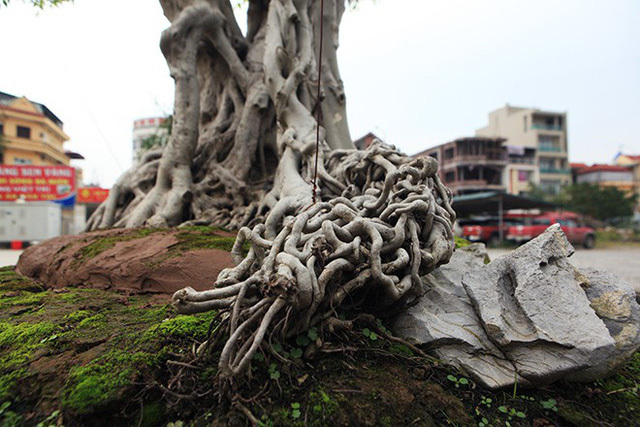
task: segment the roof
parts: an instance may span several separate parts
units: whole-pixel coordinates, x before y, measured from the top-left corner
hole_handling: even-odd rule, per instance
[[[54,122],[58,126],[61,128],[63,127],[63,122],[47,107],[43,104],[35,102],[29,100],[36,108],[40,113]],[[0,105],[8,106],[14,101],[19,98],[15,96],[4,92],[0,92]]]
[[[493,191],[491,192],[482,192],[458,196],[454,196],[453,205],[454,210],[459,214],[474,214],[486,212],[497,212],[499,209],[499,201],[502,201],[502,210],[519,209],[530,209],[541,208],[552,209],[557,208],[556,204],[539,200],[532,199],[527,197]]]
[[[573,169],[580,169],[587,168],[588,166],[587,164],[583,163],[570,163],[570,168]]]
[[[368,132],[367,134],[361,137],[354,141],[354,145],[359,149],[364,149],[368,147],[374,139],[378,139],[381,140],[380,138],[371,132]]]
[[[433,146],[417,153],[413,154],[412,157],[418,157],[426,155],[429,152],[433,150],[452,143],[459,142],[466,142],[483,141],[496,142],[501,143],[507,141],[507,138],[498,137],[476,136],[472,136],[470,137],[461,137],[449,142]]]
[[[596,164],[591,166],[581,169],[576,172],[579,176],[580,175],[596,172],[631,172],[632,168],[628,166]]]

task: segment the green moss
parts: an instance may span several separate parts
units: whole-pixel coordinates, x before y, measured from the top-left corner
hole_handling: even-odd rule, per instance
[[[148,340],[159,339],[164,340],[168,339],[175,340],[196,340],[201,341],[205,339],[211,322],[217,312],[212,311],[196,315],[179,315],[173,318],[165,320],[158,324],[151,327],[145,332],[144,337]]]
[[[19,380],[27,375],[26,369],[17,369],[0,376],[0,402],[9,399],[13,399],[15,395],[14,391],[16,384]]]
[[[185,231],[182,231],[176,234],[176,236],[180,243],[176,245],[173,249],[184,251],[198,249],[218,249],[226,251],[231,251],[235,242],[235,237],[223,237],[213,234],[209,234],[197,233]]]
[[[139,374],[141,370],[157,364],[164,353],[153,354],[144,352],[132,352],[121,350],[114,350],[84,366],[72,368],[63,393],[62,403],[65,408],[80,414],[89,412],[97,408],[119,400],[125,390]]]
[[[81,321],[91,316],[91,312],[87,310],[80,310],[73,312],[66,315],[62,318],[70,323],[76,323]]]
[[[30,292],[22,292],[18,295],[14,296],[3,296],[0,302],[0,307],[17,306],[23,306],[40,305],[43,301],[49,294],[49,292],[32,293]]]
[[[164,417],[164,406],[159,402],[150,402],[152,403],[145,404],[142,410],[141,419],[139,426],[146,427],[157,426],[161,425]]]
[[[320,416],[322,418],[330,416],[334,414],[339,407],[337,400],[327,393],[322,389],[318,389],[309,394],[309,405],[312,411],[316,417]]]
[[[455,243],[455,247],[458,248],[462,248],[468,246],[472,244],[471,242],[463,238],[456,236],[454,236]]]
[[[0,348],[16,345],[27,345],[37,343],[43,339],[48,337],[54,333],[54,332],[60,328],[54,324],[46,322],[32,323],[23,323],[13,324],[6,322],[0,322]]]
[[[35,292],[43,291],[44,289],[41,285],[25,277],[18,274],[13,266],[0,267],[0,291],[12,291],[21,290]]]
[[[74,260],[73,265],[77,265],[82,263],[89,259],[91,259],[103,252],[114,247],[119,242],[129,241],[145,237],[157,232],[163,231],[163,229],[153,228],[140,228],[129,231],[129,233],[117,235],[116,236],[104,237],[96,240],[85,246],[78,251],[78,258]]]
[[[107,322],[107,319],[105,315],[101,313],[96,314],[96,315],[82,319],[78,324],[78,328],[86,328],[91,327],[95,328],[98,327],[105,326]]]

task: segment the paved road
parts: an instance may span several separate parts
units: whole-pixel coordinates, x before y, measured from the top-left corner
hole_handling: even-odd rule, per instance
[[[574,255],[570,258],[570,262],[575,266],[579,268],[591,267],[597,269],[607,270],[616,274],[634,287],[636,292],[640,292],[640,247],[623,247],[600,249],[577,249]],[[491,259],[508,252],[510,250],[500,249],[489,249],[488,252]]]
[[[16,250],[0,249],[0,267],[11,265],[15,265],[17,262],[19,257],[23,251],[21,250]]]

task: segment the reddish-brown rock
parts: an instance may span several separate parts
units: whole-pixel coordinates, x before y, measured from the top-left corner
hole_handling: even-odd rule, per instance
[[[224,250],[211,248],[207,241],[229,246],[233,234],[218,230],[204,231],[187,231],[180,229],[169,229],[151,232],[140,230],[113,229],[82,234],[75,236],[63,236],[45,241],[24,251],[17,265],[17,270],[20,274],[39,281],[49,288],[58,288],[70,286],[120,290],[134,293],[145,292],[170,294],[186,286],[199,290],[210,289],[222,269],[234,266],[230,254]],[[190,237],[196,237],[198,242],[205,242],[202,249]]]

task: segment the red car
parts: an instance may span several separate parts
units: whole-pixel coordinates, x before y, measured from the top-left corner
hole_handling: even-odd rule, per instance
[[[500,242],[500,231],[499,220],[495,218],[474,222],[463,226],[462,229],[462,237],[472,242],[482,242],[490,246],[497,246]],[[522,222],[512,218],[505,218],[503,222],[503,236],[507,235],[509,227],[517,225]]]
[[[574,245],[581,245],[586,248],[593,248],[595,244],[595,230],[590,227],[580,225],[576,214],[570,212],[554,213],[550,212],[537,216],[533,217],[526,221],[524,225],[512,226],[508,228],[506,239],[512,241],[519,243],[528,241],[543,233],[549,226],[558,223],[570,242]]]

